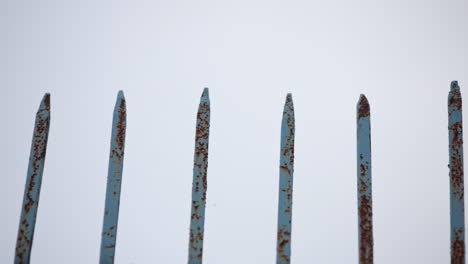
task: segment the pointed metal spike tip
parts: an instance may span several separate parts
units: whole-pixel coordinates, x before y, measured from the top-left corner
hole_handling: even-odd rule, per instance
[[[45,93],[41,102],[41,109],[43,104],[45,108],[50,109],[50,93]]]
[[[124,93],[121,89],[118,93],[115,106],[114,109],[114,113],[122,112],[125,113],[126,111],[126,100],[124,94]]]
[[[457,89],[458,91],[460,88],[458,84],[458,81],[455,80],[451,82],[451,86],[450,86],[452,91]]]
[[[457,81],[452,81],[450,86],[450,90],[448,94],[448,100],[449,114],[453,111],[463,110],[462,109],[462,97],[461,93],[460,88]]]
[[[200,101],[201,104],[208,104],[210,103],[209,94],[209,89],[206,87],[205,87],[201,96]]]
[[[121,90],[119,90],[118,95],[118,97],[116,98],[121,99],[125,99],[124,92]]]
[[[284,106],[284,114],[286,114],[286,111],[289,110],[294,111],[294,106],[293,102],[292,95],[291,93],[288,93],[286,97],[285,103]]]
[[[361,94],[359,99],[358,102],[357,108],[358,114],[358,118],[361,118],[366,117],[370,115],[370,106],[368,101],[365,95],[363,94]]]

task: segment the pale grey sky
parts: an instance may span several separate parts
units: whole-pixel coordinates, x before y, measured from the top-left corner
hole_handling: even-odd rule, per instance
[[[365,93],[371,104],[372,118],[375,260],[379,264],[449,263],[449,204],[447,111],[446,104],[450,81],[459,80],[463,95],[468,95],[468,3],[463,0],[326,1],[216,0],[128,1],[46,1],[1,0],[0,5],[0,88],[3,93],[0,165],[3,170],[0,187],[0,263],[12,263],[35,113],[44,92],[51,92],[52,113],[51,128],[31,263],[96,263],[98,259],[113,107],[119,89],[125,90],[128,111],[127,136],[116,258],[116,264],[163,263],[186,263],[187,253],[196,108],[204,86],[209,87],[212,106],[204,260],[206,264],[275,263],[277,193],[281,113],[286,93],[292,92],[296,111],[296,137],[292,253],[292,263],[358,263],[357,231],[355,106],[360,93]]]

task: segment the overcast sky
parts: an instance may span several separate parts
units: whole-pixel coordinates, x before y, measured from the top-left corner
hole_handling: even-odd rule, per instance
[[[449,185],[448,170],[447,95],[451,80],[458,80],[463,94],[468,96],[468,4],[465,0],[321,1],[235,0],[112,1],[108,0],[52,1],[0,0],[0,87],[2,94],[2,128],[0,132],[0,212],[0,263],[12,263],[22,201],[35,114],[44,93],[51,92],[51,126],[31,263],[98,263],[113,108],[118,90],[124,90],[127,101],[127,136],[115,264],[166,263],[187,263],[196,109],[204,87],[210,87],[211,123],[204,253],[204,264],[266,264],[275,262],[277,198],[281,115],[286,94],[292,92],[296,114],[296,140],[293,206],[292,263],[358,263],[355,107],[360,94],[364,92],[371,103],[375,261],[380,264],[449,263]]]

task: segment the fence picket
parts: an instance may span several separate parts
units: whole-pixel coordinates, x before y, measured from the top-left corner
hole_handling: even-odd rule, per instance
[[[451,83],[451,89],[448,96],[448,112],[449,120],[448,124],[449,134],[449,159],[450,191],[451,235],[451,264],[465,264],[465,236],[464,213],[464,179],[463,156],[463,142],[462,119],[462,99],[459,86],[456,80]]]
[[[19,264],[28,264],[30,260],[31,251],[33,240],[38,207],[45,160],[50,123],[50,94],[46,93],[43,98],[36,114],[35,124],[32,141],[28,169],[21,214],[15,252],[15,256],[14,263]]]
[[[371,157],[370,108],[369,103],[365,95],[361,95],[357,105],[357,170],[358,192],[358,222],[359,226],[358,230],[359,252],[359,264],[373,264],[373,236],[372,203],[372,174]]]
[[[45,93],[36,115],[25,188],[14,259],[14,264],[29,264],[39,201],[50,123],[50,95]],[[458,82],[453,80],[448,97],[449,166],[450,186],[450,205],[451,241],[450,247],[452,264],[465,264],[464,184],[462,108],[462,99]],[[357,179],[359,264],[374,264],[373,214],[372,203],[372,175],[370,105],[365,95],[361,94],[357,104]],[[100,264],[114,264],[124,155],[126,128],[126,102],[123,92],[119,90],[113,114],[111,141],[102,234],[100,249]],[[210,122],[210,102],[208,88],[205,88],[201,96],[197,114],[193,174],[188,264],[202,264],[207,184],[208,153]],[[276,264],[290,264],[291,258],[292,223],[295,125],[295,117],[292,96],[289,92],[285,101],[282,119],[281,132],[277,227]]]
[[[280,163],[279,186],[278,213],[277,239],[276,260],[277,264],[285,264],[290,263],[291,251],[292,206],[293,192],[294,153],[295,124],[293,100],[291,94],[287,94],[286,101],[284,107],[282,120],[281,133]]]
[[[118,221],[120,199],[122,175],[123,166],[126,128],[126,101],[123,92],[119,91],[113,114],[113,118],[111,140],[110,153],[107,182],[105,204],[105,210],[104,214],[102,234],[100,256],[100,264],[109,264],[114,263]]]
[[[204,231],[205,211],[207,184],[208,151],[209,139],[210,115],[210,104],[208,88],[205,88],[201,97],[197,114],[195,146],[194,161],[192,191],[191,216],[190,231],[188,264],[202,264]]]

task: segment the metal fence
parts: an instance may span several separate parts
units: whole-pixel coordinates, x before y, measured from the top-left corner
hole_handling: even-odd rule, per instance
[[[46,153],[51,113],[50,94],[45,94],[37,111],[21,214],[15,252],[15,263],[29,263],[33,239]],[[448,101],[449,167],[450,182],[451,264],[465,264],[464,194],[463,144],[462,135],[462,98],[457,81],[452,81]],[[357,176],[359,264],[370,264],[374,262],[373,251],[372,184],[370,106],[366,97],[361,95],[357,104]],[[113,116],[110,152],[100,255],[100,264],[114,263],[118,223],[119,208],[126,130],[126,102],[122,90],[118,94]],[[207,180],[209,135],[210,121],[210,104],[208,88],[205,88],[201,97],[197,115],[194,158],[192,192],[188,264],[202,264]],[[281,264],[290,263],[291,252],[294,157],[295,122],[292,95],[288,93],[284,107],[281,128],[278,205],[276,262]]]

